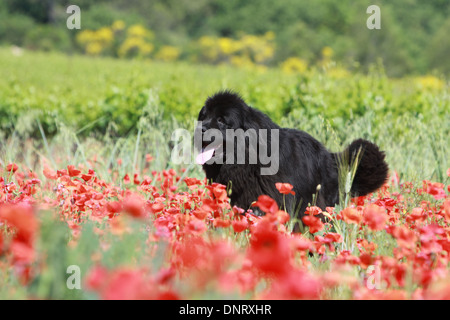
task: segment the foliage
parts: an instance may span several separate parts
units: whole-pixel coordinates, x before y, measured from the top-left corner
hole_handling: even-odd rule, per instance
[[[67,18],[66,7],[70,4],[79,5],[82,11],[82,30],[97,30],[110,26],[116,21],[123,21],[127,26],[141,25],[155,34],[151,42],[140,39],[129,39],[122,55],[149,55],[151,45],[155,46],[154,54],[165,46],[177,47],[180,52],[179,58],[188,60],[192,57],[189,53],[198,49],[194,44],[201,38],[220,39],[224,50],[233,49],[232,41],[243,41],[246,35],[249,41],[259,41],[268,32],[277,35],[269,45],[254,44],[264,50],[247,49],[246,53],[231,57],[227,55],[226,60],[233,60],[235,65],[248,65],[252,62],[279,65],[291,57],[296,57],[306,61],[307,65],[316,65],[322,58],[321,52],[324,47],[330,47],[334,53],[333,59],[346,69],[368,72],[372,65],[382,62],[386,67],[386,74],[397,77],[407,74],[426,74],[435,70],[445,74],[449,73],[448,42],[449,7],[445,0],[422,1],[418,0],[378,1],[377,5],[381,8],[381,30],[368,30],[366,26],[368,3],[347,0],[338,2],[330,0],[315,1],[281,0],[276,2],[265,0],[234,1],[212,0],[160,0],[150,1],[138,0],[130,2],[125,0],[95,1],[80,0],[68,1],[6,0],[0,6],[0,43],[24,46],[26,37],[31,38],[36,25],[54,29],[53,33],[65,37],[64,42],[71,39],[71,51],[86,50],[84,46],[80,49],[75,38],[76,30],[66,30],[65,22]],[[36,49],[68,50],[60,46],[60,38],[47,36],[44,44],[29,46]],[[95,42],[89,46],[89,52],[117,55],[117,50],[101,50],[100,45]]]

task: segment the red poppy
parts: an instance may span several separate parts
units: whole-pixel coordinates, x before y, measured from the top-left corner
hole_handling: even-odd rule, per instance
[[[197,188],[197,186],[202,184],[202,183],[199,179],[193,178],[185,178],[184,181],[188,187],[188,188],[192,190],[193,189]]]
[[[165,207],[164,203],[158,202],[156,202],[150,205],[150,212],[154,214],[161,212]]]
[[[11,163],[6,166],[6,170],[9,174],[10,172],[15,173],[18,169],[18,165],[14,163]]]
[[[443,204],[443,209],[445,217],[448,223],[449,221],[450,223],[450,198],[448,199],[446,199]]]
[[[108,213],[109,217],[113,217],[114,215],[118,213],[122,210],[122,206],[120,202],[116,201],[111,201],[106,203],[106,209]]]
[[[202,221],[198,219],[191,219],[187,224],[186,229],[190,234],[199,235],[207,230],[207,226],[204,221]]]
[[[249,227],[249,223],[246,217],[242,217],[244,218],[238,219],[237,218],[231,222],[231,226],[232,225],[234,231],[238,233],[245,231]]]
[[[86,285],[89,290],[92,290],[99,291],[105,283],[108,277],[108,271],[104,268],[100,266],[97,266],[90,270],[90,271],[87,277],[86,278]]]
[[[386,222],[388,221],[388,217],[385,211],[385,209],[375,204],[370,204],[364,208],[363,214],[364,222],[368,225],[371,230],[377,231],[382,230],[385,226]]]
[[[321,291],[321,285],[320,281],[310,274],[300,270],[292,270],[292,271],[284,274],[273,282],[269,290],[260,298],[265,299],[278,299],[282,300],[305,299],[318,299]]]
[[[296,192],[292,191],[293,187],[291,184],[287,183],[277,183],[275,184],[278,191],[282,194],[290,194],[295,195],[295,193]]]
[[[146,154],[145,156],[146,160],[147,163],[148,161],[148,163],[154,160],[154,159],[150,154]]]
[[[332,242],[341,243],[343,240],[343,238],[341,234],[329,232],[324,235],[324,238]]]
[[[428,194],[433,195],[433,197],[437,200],[442,199],[446,197],[446,194],[444,188],[444,184],[440,183],[428,183],[426,191]]]
[[[322,213],[322,212],[321,208],[320,208],[316,206],[310,206],[312,207],[307,207],[305,213],[308,215],[318,215]]]
[[[38,221],[35,216],[30,206],[22,204],[17,205],[0,205],[0,220],[4,220],[11,226],[16,228],[16,232],[14,238],[15,239],[30,245],[32,244],[39,227]]]
[[[257,202],[253,203],[252,207],[253,206],[258,206],[263,212],[268,213],[275,214],[278,210],[278,206],[275,200],[270,197],[266,195],[261,195],[260,197],[259,195]]]
[[[71,177],[75,177],[80,175],[81,171],[77,169],[76,169],[74,165],[68,165],[67,167],[69,176]]]
[[[349,224],[358,224],[362,221],[363,217],[362,216],[358,211],[358,210],[354,208],[348,207],[341,211],[341,214],[344,221]]]
[[[320,219],[314,216],[310,215],[305,215],[302,219],[303,223],[309,227],[309,231],[312,235],[313,234],[320,231],[324,229],[324,225]]]
[[[136,185],[140,185],[140,180],[138,178],[138,174],[136,173],[134,174],[133,183]]]
[[[228,200],[228,198],[226,188],[225,186],[217,183],[214,183],[211,185],[206,186],[207,190],[208,188],[212,195],[212,196],[216,201],[220,202],[224,202]]]
[[[123,204],[123,211],[124,211],[133,217],[138,218],[144,218],[145,216],[145,209],[144,211],[145,204],[144,200],[140,197],[138,195],[130,194],[124,199]]]
[[[232,221],[220,218],[215,218],[213,222],[213,226],[217,228],[226,228],[230,226]]]
[[[417,238],[414,231],[410,230],[406,227],[402,226],[391,226],[387,228],[388,233],[389,233],[395,238],[396,238],[397,242],[400,247],[414,247],[416,242]]]
[[[278,276],[288,271],[292,267],[290,261],[290,247],[288,239],[276,230],[274,228],[273,224],[268,221],[263,219],[251,228],[251,232],[250,247],[247,252],[247,256],[255,268],[264,273]]]

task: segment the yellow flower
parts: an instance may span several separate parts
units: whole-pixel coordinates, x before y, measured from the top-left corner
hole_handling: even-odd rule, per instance
[[[302,59],[295,57],[290,57],[282,63],[281,68],[283,72],[288,73],[303,73],[307,70],[308,66],[306,61]]]
[[[122,43],[118,50],[119,57],[133,57],[137,56],[139,57],[148,56],[152,52],[154,48],[153,44],[146,42],[144,39],[136,37],[129,37]]]
[[[219,52],[216,39],[208,36],[202,36],[198,41],[199,46],[201,51],[201,55],[205,58],[206,58],[208,62],[216,62],[217,59],[219,55]]]
[[[95,32],[94,32],[91,30],[83,30],[76,35],[76,39],[79,44],[84,45],[94,40],[95,38]]]
[[[110,44],[113,41],[114,37],[114,33],[113,33],[112,29],[111,29],[107,27],[103,27],[96,31],[95,35],[98,41],[105,44],[106,45]]]
[[[207,36],[202,36],[198,41],[199,45],[203,47],[210,47],[215,45],[215,39],[211,37]]]
[[[200,57],[211,63],[222,64],[230,63],[236,66],[253,66],[256,64],[263,64],[273,57],[275,52],[275,46],[273,40],[276,35],[272,32],[267,32],[265,35],[261,36],[242,34],[238,40],[226,37],[217,38],[206,36],[201,37],[197,42],[201,52]]]
[[[91,55],[96,55],[100,54],[103,50],[103,48],[101,44],[97,42],[90,42],[86,47],[86,53],[90,54]]]
[[[172,46],[163,46],[158,52],[155,57],[156,59],[168,62],[177,60],[180,54],[180,49],[177,48]]]
[[[325,60],[330,60],[333,55],[333,49],[327,46],[322,49],[322,55]]]
[[[153,38],[153,33],[149,30],[144,27],[144,26],[137,24],[138,25],[133,25],[129,27],[127,31],[127,35],[130,37],[138,37],[145,38],[143,37],[149,38]]]
[[[331,78],[338,79],[346,78],[350,76],[350,74],[347,70],[343,68],[338,66],[335,66],[330,68],[326,71],[327,73]]]
[[[275,33],[273,31],[269,31],[263,36],[268,40],[274,40],[275,38]]]
[[[233,39],[225,37],[223,37],[219,39],[218,44],[221,52],[226,55],[230,55],[237,51],[239,48],[239,44],[234,41]]]
[[[124,29],[125,27],[125,22],[121,20],[118,20],[114,21],[114,22],[111,27],[114,31],[120,31]]]
[[[416,83],[420,86],[425,89],[435,90],[439,90],[443,88],[444,86],[444,82],[440,79],[434,76],[430,75],[420,77],[416,78]]]

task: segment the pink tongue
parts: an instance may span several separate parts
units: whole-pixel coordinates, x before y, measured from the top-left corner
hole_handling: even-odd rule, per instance
[[[214,151],[214,148],[207,150],[203,150],[196,158],[196,163],[202,165],[212,158],[213,155],[215,150]]]

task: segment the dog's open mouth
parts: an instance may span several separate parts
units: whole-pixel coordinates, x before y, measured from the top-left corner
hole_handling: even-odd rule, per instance
[[[221,144],[217,146],[206,145],[208,146],[203,146],[201,152],[197,155],[196,159],[196,163],[202,165],[203,165],[212,158],[214,157],[216,150],[220,148],[223,145]]]

